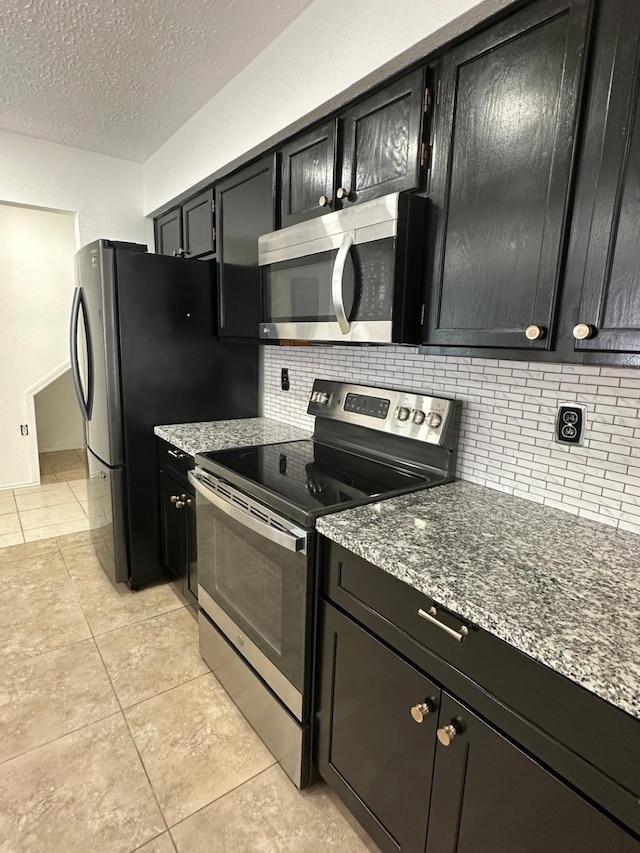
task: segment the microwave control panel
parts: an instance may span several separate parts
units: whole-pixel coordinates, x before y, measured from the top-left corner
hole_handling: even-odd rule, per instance
[[[454,400],[409,391],[362,386],[317,379],[311,392],[307,412],[318,417],[342,421],[431,444],[444,445],[447,430],[456,404]]]

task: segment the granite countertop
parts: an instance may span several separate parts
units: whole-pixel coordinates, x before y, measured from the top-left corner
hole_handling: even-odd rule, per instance
[[[438,603],[478,625],[632,715],[640,718],[640,536],[480,486],[458,480],[457,482],[319,518],[316,529],[329,538],[434,599]]]
[[[201,452],[226,449],[265,443],[283,442],[309,438],[311,433],[277,420],[264,417],[256,417],[185,424],[162,425],[154,427],[154,433],[161,438],[193,456]]]

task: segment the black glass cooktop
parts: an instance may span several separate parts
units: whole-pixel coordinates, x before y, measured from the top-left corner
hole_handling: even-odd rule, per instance
[[[422,488],[430,483],[429,477],[394,467],[308,439],[204,453],[197,456],[196,462],[211,473],[226,479],[251,495],[301,521],[342,508],[368,502],[378,497]]]

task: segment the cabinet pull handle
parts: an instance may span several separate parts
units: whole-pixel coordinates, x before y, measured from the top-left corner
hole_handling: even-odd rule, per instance
[[[469,631],[468,626],[462,625],[458,631],[452,629],[435,618],[437,611],[435,607],[431,607],[429,613],[419,608],[417,612],[419,616],[428,622],[436,626],[455,639],[460,642],[468,635]]]
[[[318,202],[319,206],[323,207],[326,206],[330,205],[330,199],[325,195],[321,195],[319,198]]]
[[[596,330],[594,326],[588,324],[580,323],[573,328],[573,335],[576,340],[584,340],[589,339],[595,336]]]
[[[187,454],[183,452],[175,450],[168,450],[168,455],[172,456],[174,458],[179,459],[183,458],[188,455]]]
[[[427,716],[436,708],[434,700],[427,700],[427,701],[419,703],[411,707],[410,712],[413,719],[416,723],[422,723]]]
[[[337,198],[341,200],[350,200],[350,192],[346,189],[340,186],[336,193]]]
[[[546,331],[544,327],[533,324],[525,329],[525,335],[528,340],[533,341],[542,339],[545,335]]]
[[[439,742],[444,746],[449,746],[452,742],[458,733],[457,730],[453,724],[449,724],[437,729],[437,737]]]

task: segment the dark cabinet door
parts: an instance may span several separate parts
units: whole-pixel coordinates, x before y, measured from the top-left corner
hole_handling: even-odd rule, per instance
[[[337,128],[336,121],[332,120],[312,130],[294,138],[281,149],[281,226],[285,227],[329,212],[334,206]]]
[[[258,236],[275,230],[275,189],[274,185],[275,167],[274,156],[270,155],[216,185],[217,242],[217,253],[220,319],[220,335],[226,337],[258,339],[260,318],[260,273],[258,263]]]
[[[187,500],[181,496],[186,494],[181,486],[165,473],[161,471],[159,475],[160,491],[161,526],[161,552],[163,565],[176,580],[181,580],[185,574],[187,557],[187,530],[184,511],[177,506],[179,501],[183,502]]]
[[[156,254],[174,255],[179,251],[182,246],[182,212],[181,208],[176,208],[159,217],[155,221],[155,230]]]
[[[567,205],[590,10],[590,0],[539,0],[446,53],[442,60],[439,104],[436,108],[435,155],[431,179],[435,235],[431,293],[425,342],[444,345],[547,348],[552,345]]]
[[[568,853],[640,853],[640,844],[593,806],[467,709],[443,692],[439,720],[438,739],[450,740],[451,730],[442,730],[452,725],[456,733],[447,746],[437,744],[426,853],[496,853],[503,850],[512,853],[542,853],[547,850]]]
[[[182,248],[187,257],[195,258],[215,251],[214,242],[213,198],[212,189],[208,189],[184,204],[182,208],[183,236]]]
[[[323,603],[321,637],[321,681],[318,708],[318,767],[323,778],[337,791],[383,851],[424,851],[435,745],[436,713],[429,712],[437,706],[439,690],[421,673],[333,607]],[[424,720],[419,724],[412,716],[412,707],[419,720],[424,712]]]
[[[197,602],[198,594],[197,542],[196,529],[196,504],[195,493],[186,491],[187,499],[184,515],[186,531],[186,559],[185,574],[183,584],[183,593],[185,597],[192,602]]]
[[[341,197],[342,207],[391,193],[419,188],[421,172],[421,149],[423,118],[426,101],[423,69],[419,69],[368,98],[361,100],[343,115],[343,145],[341,179],[337,192]]]
[[[573,316],[575,348],[583,351],[640,352],[640,116],[638,99],[640,78],[640,19],[636,0],[617,0],[612,4],[607,4],[598,22],[594,70],[594,84],[588,106],[584,150],[577,190],[567,286],[581,291],[581,299]]]

